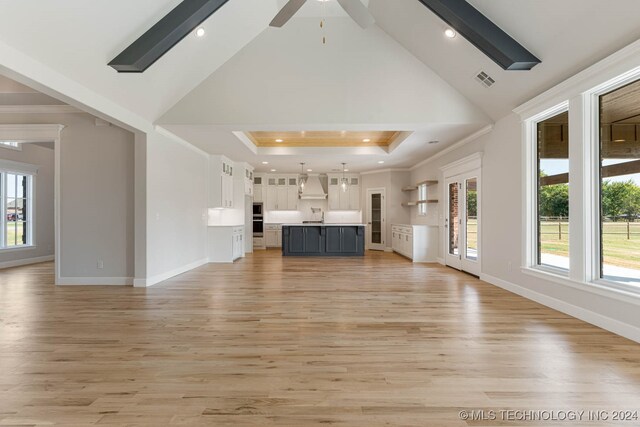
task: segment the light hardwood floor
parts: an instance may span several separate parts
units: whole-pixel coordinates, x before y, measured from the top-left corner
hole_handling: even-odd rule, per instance
[[[507,292],[471,277],[436,265],[415,265],[392,253],[370,253],[363,259],[282,259],[277,251],[260,252],[231,265],[208,265],[148,289],[121,287],[53,287],[53,267],[50,263],[0,271],[0,425],[201,425],[230,426],[255,425],[292,426],[322,425],[357,426],[466,426],[458,411],[465,409],[621,409],[640,410],[640,345]],[[468,425],[523,425],[518,423],[474,422]],[[605,423],[560,423],[564,425],[597,425]]]

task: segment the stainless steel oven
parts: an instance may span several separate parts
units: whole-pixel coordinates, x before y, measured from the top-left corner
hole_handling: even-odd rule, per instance
[[[263,237],[264,233],[263,203],[253,203],[253,237]]]

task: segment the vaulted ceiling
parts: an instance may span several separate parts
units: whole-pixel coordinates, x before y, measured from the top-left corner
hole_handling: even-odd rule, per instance
[[[207,34],[204,38],[187,37],[143,74],[119,74],[105,64],[180,2],[180,0],[91,0],[62,0],[54,2],[0,0],[0,71],[13,69],[8,54],[17,51],[29,58],[28,69],[39,67],[73,80],[93,95],[122,108],[111,113],[117,121],[119,112],[131,112],[151,123],[161,123],[196,145],[213,152],[222,150],[233,151],[245,161],[257,157],[230,132],[241,130],[389,130],[413,131],[415,140],[409,139],[388,157],[386,165],[407,166],[416,155],[427,155],[509,113],[514,107],[639,38],[640,1],[634,0],[467,0],[543,61],[529,72],[504,71],[463,38],[447,39],[442,35],[446,25],[416,0],[364,0],[378,24],[366,30],[359,29],[336,4],[309,1],[283,29],[268,28],[268,23],[287,0],[231,0],[203,24]],[[491,88],[482,87],[473,77],[482,70],[497,81]],[[325,13],[327,46],[321,46],[318,18]],[[56,87],[59,78],[50,78],[50,94],[63,93],[62,86]],[[437,147],[423,145],[430,139],[441,139]],[[298,159],[289,152],[287,160]]]

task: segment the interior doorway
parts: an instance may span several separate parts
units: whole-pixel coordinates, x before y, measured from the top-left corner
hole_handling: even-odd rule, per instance
[[[367,189],[367,209],[366,213],[367,219],[367,249],[385,251],[386,217],[386,206],[385,202],[386,198],[386,190],[383,188],[379,188],[375,189]]]

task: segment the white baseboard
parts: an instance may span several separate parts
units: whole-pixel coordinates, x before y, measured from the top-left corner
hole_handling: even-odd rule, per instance
[[[59,277],[57,280],[56,285],[63,286],[129,286],[133,285],[133,277]]]
[[[139,278],[134,279],[133,282],[134,287],[149,287],[159,283],[173,277],[199,267],[209,262],[210,261],[206,258],[180,267],[164,273],[148,278],[139,279]]]
[[[54,261],[55,258],[54,255],[49,255],[47,256],[37,257],[8,261],[4,262],[0,262],[0,269],[4,269],[8,268],[21,266],[39,263],[46,262]]]
[[[438,257],[437,259],[436,257],[436,262],[442,265],[446,265],[445,262],[444,258],[442,258]]]
[[[393,252],[393,248],[389,247],[385,247],[384,252],[389,252],[389,253]]]
[[[640,343],[640,328],[574,305],[567,302],[549,296],[492,276],[485,274],[481,274],[480,279],[508,291],[524,297],[561,312],[621,336]]]

